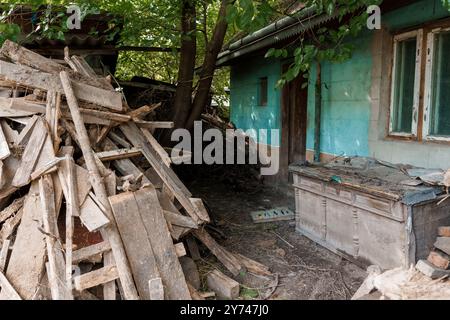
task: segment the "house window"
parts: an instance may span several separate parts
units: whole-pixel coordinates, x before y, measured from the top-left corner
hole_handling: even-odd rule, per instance
[[[267,106],[268,100],[268,79],[267,77],[263,77],[259,79],[259,87],[258,91],[259,101],[259,106]]]
[[[417,133],[417,120],[420,96],[419,94],[420,88],[421,52],[421,48],[422,30],[419,30],[399,35],[394,38],[394,57],[390,116],[390,135],[415,136]]]
[[[427,82],[426,80],[427,87],[426,94],[425,127],[427,130],[427,138],[431,140],[450,140],[450,64],[448,58],[448,54],[450,51],[450,29],[436,29],[431,32],[428,37]]]

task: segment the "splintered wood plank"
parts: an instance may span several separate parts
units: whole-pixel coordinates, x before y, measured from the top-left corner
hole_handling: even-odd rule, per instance
[[[72,260],[73,264],[77,264],[83,261],[86,261],[93,257],[97,256],[111,250],[111,246],[110,245],[107,241],[103,241],[103,242],[93,245],[79,249],[73,252]]]
[[[178,214],[170,211],[164,210],[164,215],[165,219],[173,225],[177,225],[177,226],[195,229],[199,228],[198,227],[198,225],[189,217]]]
[[[0,125],[0,160],[3,160],[10,156],[11,154],[8,144],[8,142],[3,131],[2,127]]]
[[[100,269],[78,276],[74,277],[74,284],[76,290],[81,291],[109,282],[113,281],[119,278],[117,268],[116,266],[107,266]]]
[[[78,72],[87,78],[93,79],[90,81],[93,81],[95,86],[98,86],[103,88],[112,90],[114,89],[110,82],[104,78],[99,77],[95,72],[85,60],[83,57],[79,56],[73,56],[72,55],[71,60],[74,66]]]
[[[235,299],[239,296],[239,292],[240,286],[238,282],[230,278],[221,272],[219,270],[215,269],[207,275],[207,282],[208,288],[215,292],[219,299]]]
[[[113,211],[125,248],[140,297],[145,300],[151,299],[148,284],[151,279],[159,278],[160,276],[151,244],[144,226],[139,212],[139,208],[133,193],[127,192],[109,198]]]
[[[31,175],[35,167],[48,133],[42,120],[39,119],[35,127],[28,143],[25,149],[22,157],[21,164],[16,173],[12,182],[13,186],[18,188],[27,185],[31,180]]]
[[[2,247],[0,253],[0,272],[4,272],[6,268],[7,259],[9,251],[11,240],[5,240],[2,245]]]
[[[45,239],[47,251],[48,263],[48,271],[47,273],[53,300],[74,300],[70,288],[68,288],[65,279],[65,262],[62,253],[61,241],[59,239],[59,235],[57,223],[57,214],[55,204],[55,192],[52,179],[50,175],[45,175],[39,181],[39,190],[43,216],[42,220],[45,233]]]
[[[169,300],[190,300],[191,298],[186,282],[183,271],[180,264],[160,205],[158,199],[156,191],[153,186],[139,190],[134,193],[139,211],[142,220],[152,247],[162,280],[166,289],[165,292]]]
[[[121,149],[106,151],[96,153],[97,157],[102,161],[110,161],[124,159],[142,156],[141,150],[138,148],[131,148],[129,149]]]
[[[142,133],[153,148],[158,154],[159,156],[166,165],[169,168],[171,164],[171,160],[168,154],[165,150],[158,142],[149,131],[148,129],[143,129],[141,128]]]
[[[73,254],[72,247],[73,243],[74,221],[74,217],[80,217],[80,204],[77,191],[77,185],[75,164],[71,155],[66,155],[59,171],[62,173],[59,176],[61,186],[65,183],[63,190],[66,201],[66,237],[65,241],[66,251],[66,266],[65,271],[66,286],[71,289],[72,287],[72,266]],[[66,178],[66,182],[64,179],[63,174]]]
[[[205,207],[202,199],[198,198],[190,198],[190,200],[193,205],[197,210],[196,211],[197,214],[200,218],[202,220],[205,222],[209,223],[210,222],[210,218],[206,208]]]
[[[221,246],[203,229],[199,229],[193,231],[194,236],[200,240],[216,257],[234,276],[237,276],[244,268],[237,258],[226,250]]]
[[[80,218],[82,222],[90,232],[96,231],[108,225],[110,221],[105,215],[96,202],[89,195],[81,206],[80,211]]]
[[[120,126],[121,130],[130,142],[136,147],[141,148],[144,156],[152,166],[166,185],[174,195],[194,221],[198,224],[202,221],[197,214],[197,210],[193,205],[190,200],[191,195],[184,185],[171,168],[167,167],[164,162],[148,142],[142,136],[141,132],[134,123],[131,122]]]
[[[18,110],[13,110],[11,107],[12,98],[4,98],[0,97],[0,118],[5,118],[27,117],[31,116],[36,113],[35,112],[31,112]]]
[[[41,277],[44,271],[45,263],[45,251],[46,247],[45,240],[45,235],[39,230],[42,223],[42,209],[39,197],[39,191],[38,180],[32,183],[29,193],[25,199],[21,224],[18,228],[14,245],[14,250],[12,251],[6,274],[7,277],[22,298],[26,300],[32,300],[38,289]],[[0,300],[7,298],[7,295],[2,291],[0,294]]]
[[[40,71],[26,66],[17,65],[0,60],[0,78],[19,84],[33,88],[40,89],[45,91],[54,90],[59,93],[64,94],[64,91],[60,80],[58,76]],[[118,111],[123,111],[122,98],[120,93],[95,87],[84,83],[74,81],[72,84],[75,95],[78,99],[97,105]]]
[[[117,160],[113,161],[113,166],[124,176],[131,175],[131,174],[137,177],[141,174],[142,174],[142,172],[131,160],[127,159],[120,159],[122,160]],[[118,148],[114,142],[108,138],[106,138],[103,144],[104,149],[107,151],[117,150]],[[145,175],[142,180],[143,184],[147,184],[151,182],[150,181]],[[112,133],[108,134],[111,135]]]
[[[26,145],[30,137],[33,132],[34,128],[36,124],[40,118],[37,116],[33,116],[25,127],[25,129],[24,127],[15,141],[15,144],[20,145]]]
[[[164,300],[164,287],[161,278],[150,279],[149,282],[150,300]]]
[[[10,40],[6,40],[0,50],[0,55],[8,58],[15,63],[25,65],[45,72],[52,73],[58,73],[65,70],[69,70],[68,68],[50,59],[44,57],[30,50],[25,48]]]
[[[1,295],[2,299],[0,300],[22,300],[21,296],[19,295],[13,286],[8,280],[7,278],[1,270],[0,272],[0,281]]]
[[[1,211],[0,212],[0,223],[4,222],[5,221],[15,214],[17,212],[23,207],[25,199],[25,197],[21,197],[21,198],[16,199],[7,207]]]
[[[19,135],[18,131],[12,129],[6,121],[2,120],[0,120],[0,125],[6,138],[7,142],[11,144],[16,143],[17,139]]]

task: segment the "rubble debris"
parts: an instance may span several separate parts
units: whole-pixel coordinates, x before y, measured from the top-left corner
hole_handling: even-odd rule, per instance
[[[268,210],[264,210],[253,212],[250,214],[254,223],[262,223],[278,221],[285,221],[294,220],[295,218],[295,214],[290,210],[287,208],[283,207],[281,208],[277,208]]]
[[[5,95],[0,102],[0,299],[46,300],[72,300],[203,299],[212,295],[198,292],[199,284],[184,272],[179,258],[189,259],[192,268],[201,257],[196,237],[235,275],[247,269],[258,274],[271,273],[265,266],[242,256],[230,253],[217,243],[203,228],[211,220],[202,200],[194,197],[171,168],[171,160],[167,152],[152,135],[154,128],[172,128],[174,123],[144,121],[143,117],[161,106],[156,104],[132,110],[124,103],[120,92],[115,91],[108,78],[98,77],[82,57],[71,56],[66,49],[65,65],[48,59],[7,40],[0,51],[0,88],[8,93],[15,88],[23,88],[22,96]],[[78,243],[81,238],[91,239],[89,243]],[[100,285],[103,290],[91,290]],[[192,260],[188,257],[184,240]],[[145,168],[138,165],[146,162]]]

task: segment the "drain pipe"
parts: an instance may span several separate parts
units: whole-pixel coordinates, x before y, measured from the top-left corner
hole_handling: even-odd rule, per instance
[[[315,120],[314,143],[314,161],[318,163],[320,161],[321,147],[320,149],[321,143],[321,124],[322,102],[322,94],[321,71],[321,63],[317,61],[317,68],[316,75],[317,75],[315,87]]]

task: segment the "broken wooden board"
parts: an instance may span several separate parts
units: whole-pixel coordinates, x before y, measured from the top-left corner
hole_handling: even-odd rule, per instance
[[[27,145],[25,149],[22,157],[20,166],[16,172],[11,185],[18,188],[26,185],[30,183],[31,179],[31,175],[35,167],[37,162],[43,146],[48,134],[48,132],[42,120],[40,118],[36,124],[34,128],[33,132]]]
[[[98,202],[94,201],[91,196],[88,196],[83,203],[80,208],[80,218],[84,226],[91,232],[95,232],[108,225],[110,222],[98,205]]]
[[[0,127],[0,160],[3,160],[10,156],[11,154],[9,147],[8,142],[1,126]]]
[[[1,294],[0,292],[2,299],[0,300],[22,300],[22,299],[13,286],[8,280],[7,278],[1,270],[0,272],[0,282]]]
[[[168,299],[173,300],[190,300],[191,298],[182,269],[180,264],[160,205],[159,205],[157,193],[153,186],[142,189],[134,193],[140,215],[149,238],[160,274],[165,287],[165,293]]]
[[[444,237],[438,237],[434,245],[434,247],[440,250],[448,255],[450,255],[450,238]]]
[[[115,280],[119,278],[118,272],[116,266],[107,266],[100,269],[84,274],[74,277],[74,285],[76,290],[81,291],[107,283]]]
[[[11,106],[12,99],[10,98],[1,98],[0,96],[0,117],[3,118],[29,117],[36,113],[34,112],[33,112],[17,110],[12,109]]]
[[[129,192],[113,196],[109,198],[114,215],[125,249],[141,300],[150,300],[150,295],[148,283],[153,279],[160,278],[160,276],[151,244],[148,238],[147,232],[142,222],[137,203],[133,193]]]
[[[232,254],[226,250],[221,246],[203,229],[199,229],[193,231],[194,236],[200,240],[216,257],[234,276],[238,276],[240,272],[245,270],[243,264]]]
[[[22,221],[18,229],[14,246],[7,269],[6,276],[22,298],[26,300],[32,300],[37,292],[39,285],[45,266],[45,252],[46,248],[45,241],[45,235],[39,230],[42,223],[42,212],[39,194],[38,181],[33,182],[29,192],[25,199]],[[0,300],[6,299],[7,295],[0,291]]]
[[[215,269],[207,275],[207,282],[208,288],[215,292],[217,297],[220,299],[231,299],[229,300],[235,299],[239,296],[240,288],[240,284],[236,281],[230,278],[221,272],[219,270]]]
[[[86,247],[77,250],[73,252],[72,260],[73,264],[77,264],[83,261],[87,261],[93,257],[95,257],[104,253],[111,250],[111,246],[110,245],[107,241],[103,241],[103,242]]]
[[[4,272],[6,270],[7,262],[7,258],[8,258],[11,241],[12,240],[5,240],[2,245],[0,251],[0,272]]]
[[[11,81],[17,84],[46,91],[53,90],[60,94],[64,94],[64,92],[59,76],[33,69],[25,66],[17,65],[0,60],[0,78]],[[122,95],[118,92],[106,90],[82,83],[74,81],[72,81],[73,89],[76,97],[81,100],[100,106],[119,111],[123,111],[122,99]]]
[[[43,227],[45,234],[48,261],[47,270],[47,275],[53,300],[73,300],[71,289],[66,286],[65,275],[65,261],[62,252],[63,252],[59,235],[57,223],[57,214],[56,207],[55,192],[52,179],[50,175],[44,175],[39,181],[39,189],[42,217]]]

